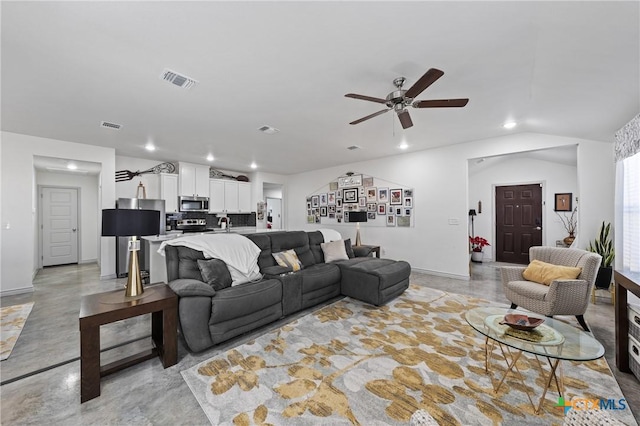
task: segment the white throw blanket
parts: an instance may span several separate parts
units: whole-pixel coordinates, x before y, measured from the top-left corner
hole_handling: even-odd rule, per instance
[[[228,234],[217,234],[191,235],[180,237],[162,242],[158,251],[160,255],[165,256],[165,245],[179,246],[183,246],[203,252],[205,258],[216,258],[224,261],[231,274],[233,282],[232,285],[241,284],[247,282],[259,280],[262,276],[259,271],[257,260],[261,250],[250,239],[238,234],[226,233]]]
[[[341,234],[337,231],[332,229],[318,229],[323,235],[324,241],[325,243],[333,241],[341,240],[342,238]]]

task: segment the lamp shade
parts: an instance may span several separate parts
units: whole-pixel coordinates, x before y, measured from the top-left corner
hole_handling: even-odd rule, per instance
[[[470,209],[468,215],[471,216],[476,216],[477,214],[475,209]]]
[[[102,210],[102,236],[137,236],[158,235],[160,227],[160,212],[156,210],[113,209]]]
[[[350,211],[348,215],[348,222],[367,222],[367,212],[363,211]]]

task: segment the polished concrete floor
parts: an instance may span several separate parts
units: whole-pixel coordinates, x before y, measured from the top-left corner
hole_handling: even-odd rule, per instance
[[[79,350],[78,319],[80,300],[83,295],[121,288],[124,280],[99,280],[99,271],[96,265],[72,265],[45,269],[39,273],[34,281],[35,292],[0,298],[1,305],[6,306],[34,301],[34,307],[10,358],[0,363],[0,425],[46,424],[82,425],[95,424],[208,424],[207,419],[179,373],[200,362],[304,314],[303,312],[259,330],[197,354],[189,353],[179,341],[178,365],[163,370],[159,359],[153,359],[104,378],[101,383],[102,396],[80,405]],[[467,281],[435,276],[413,271],[411,279],[413,283],[452,292],[475,296],[506,304],[499,281],[499,264],[473,264],[471,280]],[[640,412],[640,385],[633,375],[617,372],[614,361],[614,318],[613,307],[607,297],[602,297],[596,305],[591,305],[585,317],[590,325],[596,338],[605,346],[607,359],[636,418]],[[149,316],[145,316],[101,327],[102,364],[138,352],[151,344],[149,336],[150,326]]]

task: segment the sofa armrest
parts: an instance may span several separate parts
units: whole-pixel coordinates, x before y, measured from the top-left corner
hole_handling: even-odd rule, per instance
[[[177,279],[169,283],[170,288],[180,297],[192,297],[196,296],[211,297],[215,296],[216,292],[210,285],[198,280],[192,279]]]
[[[523,273],[527,267],[513,266],[504,266],[500,268],[501,270],[502,283],[505,285],[511,281],[520,281],[524,280]]]
[[[373,251],[373,247],[363,246],[352,246],[352,247],[355,257],[366,257],[371,256]]]
[[[547,295],[547,299],[553,301],[552,312],[558,315],[582,315],[588,307],[589,297],[591,290],[591,286],[586,280],[578,279],[572,280],[555,280],[551,282]]]
[[[261,271],[265,276],[269,277],[273,277],[292,272],[294,270],[290,267],[283,267],[279,265],[274,265],[276,266],[270,266],[262,269]]]

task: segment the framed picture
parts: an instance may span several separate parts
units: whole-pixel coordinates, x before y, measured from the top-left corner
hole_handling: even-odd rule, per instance
[[[412,208],[412,197],[406,197],[405,195],[404,200],[404,204],[403,202],[404,207]]]
[[[328,214],[328,218],[331,219],[335,219],[335,213],[333,213],[329,212]]]
[[[325,206],[321,206],[320,209],[320,216],[322,217],[326,217],[327,215],[327,207]]]
[[[329,192],[328,195],[328,205],[335,205],[336,200],[335,193],[336,192]]]
[[[353,187],[362,185],[362,175],[352,175],[350,176],[342,177],[338,179],[338,188]]]
[[[371,211],[367,212],[367,219],[370,220],[374,220],[376,219],[376,215],[375,211]]]
[[[307,209],[311,209],[312,206],[311,201],[308,201],[306,204]]]
[[[342,207],[343,200],[341,198],[337,198],[336,201],[336,206],[338,207]]]
[[[387,214],[389,215],[393,215],[395,214],[395,210],[394,206],[390,205],[387,205]]]
[[[370,212],[376,212],[377,210],[377,204],[375,203],[367,203],[367,211]]]
[[[555,196],[554,211],[563,211],[572,212],[572,193],[556,193]]]
[[[401,205],[402,203],[402,196],[403,192],[402,189],[391,189],[390,192],[390,204],[395,205]]]
[[[378,204],[377,208],[378,210],[378,214],[381,215],[386,215],[387,211],[387,207],[386,204]]]
[[[377,188],[373,187],[370,187],[366,189],[367,202],[370,203],[375,203],[378,201],[377,198]]]
[[[389,202],[389,189],[387,188],[378,188],[378,201],[381,203],[385,203]]]
[[[330,191],[336,191],[338,188],[338,183],[337,181],[335,182],[331,182],[329,183],[329,187]]]
[[[372,187],[374,182],[373,177],[369,177],[367,178],[363,178],[362,183],[363,186],[366,187]]]
[[[403,214],[403,208],[401,207],[396,207],[395,210],[395,215],[398,216],[402,216]]]
[[[386,224],[388,226],[396,226],[396,217],[392,215],[388,215],[387,217]]]
[[[336,211],[336,206],[334,205],[329,205],[328,208],[328,212],[329,214],[337,212]]]
[[[340,189],[336,191],[335,190],[336,195],[336,199],[342,199],[343,197],[343,191],[344,190]]]
[[[411,216],[412,210],[411,208],[405,208],[404,211],[404,216]]]
[[[366,197],[359,197],[358,207],[366,208],[367,202],[367,201]]]
[[[398,217],[396,218],[397,226],[400,227],[409,227],[410,225],[410,217]]]
[[[313,215],[307,215],[307,223],[311,224],[315,223],[315,216]]]
[[[358,201],[358,190],[356,189],[345,189],[343,192],[344,197],[343,198],[344,203],[353,203]]]
[[[404,197],[413,197],[413,189],[404,189]]]
[[[358,187],[359,195],[359,197],[366,197],[365,187],[361,186],[362,187]]]
[[[327,193],[323,193],[319,195],[320,199],[319,200],[320,206],[326,206],[328,203],[328,197]]]
[[[319,207],[319,196],[316,195],[311,197],[311,203],[313,208],[315,208]]]

